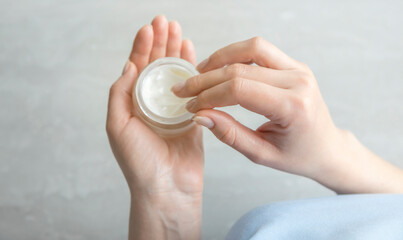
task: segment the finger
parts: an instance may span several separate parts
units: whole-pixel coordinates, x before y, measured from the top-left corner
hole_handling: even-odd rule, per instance
[[[138,32],[135,38],[130,56],[129,57],[130,61],[136,65],[138,71],[140,71],[148,64],[153,40],[153,33],[151,25],[144,25]]]
[[[187,39],[184,39],[182,43],[181,54],[181,58],[186,60],[194,65],[196,64],[196,55],[195,51],[194,46],[191,40]]]
[[[152,24],[154,33],[153,46],[150,55],[150,62],[162,57],[165,57],[167,44],[168,36],[168,22],[165,16],[161,15],[154,17]]]
[[[197,69],[201,72],[204,72],[219,68],[234,63],[248,63],[252,62],[261,66],[280,70],[298,68],[298,62],[288,56],[276,47],[267,41],[259,37],[255,37],[245,41],[234,43],[215,52],[207,59],[198,65]]]
[[[182,32],[180,24],[176,21],[173,21],[169,23],[168,44],[167,42],[166,56],[169,57],[180,57],[181,48],[182,42]]]
[[[201,110],[193,117],[193,121],[208,128],[218,139],[241,153],[254,162],[260,164],[265,163],[271,159],[276,159],[276,148],[262,137],[260,133],[252,130],[243,125],[226,113],[216,110]]]
[[[194,113],[202,109],[209,109],[217,107],[231,106],[239,104],[241,106],[251,111],[265,116],[273,121],[284,123],[286,117],[290,111],[289,101],[287,98],[286,90],[278,88],[256,81],[239,78],[229,81],[227,81],[202,92],[195,98],[191,100],[187,103],[187,110]]]
[[[232,64],[227,67],[217,69],[203,73],[187,79],[187,81],[179,83],[172,88],[172,90],[178,97],[189,97],[197,95],[201,92],[212,87],[227,81],[237,78],[243,78],[250,79],[271,85],[272,86],[286,89],[290,88],[296,84],[297,76],[290,71],[281,71],[262,67],[236,63],[238,64]]]
[[[110,89],[107,118],[107,126],[111,127],[123,127],[132,116],[133,103],[132,102],[132,89],[138,72],[135,65],[130,61],[128,60],[124,69],[123,75],[114,83]]]

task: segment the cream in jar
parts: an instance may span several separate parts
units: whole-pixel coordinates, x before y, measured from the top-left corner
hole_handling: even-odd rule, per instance
[[[137,112],[140,118],[158,133],[162,135],[177,135],[189,128],[193,124],[191,120],[193,115],[186,110],[186,104],[189,98],[180,98],[174,95],[171,90],[172,86],[193,76],[199,74],[192,64],[180,58],[167,57],[158,59],[147,66],[141,73],[137,80],[133,93],[133,98]]]

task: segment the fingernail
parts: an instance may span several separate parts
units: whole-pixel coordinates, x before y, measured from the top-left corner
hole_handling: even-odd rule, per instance
[[[209,61],[209,58],[208,58],[204,60],[196,67],[198,71],[199,70],[200,71],[201,70],[206,66]]]
[[[184,88],[185,84],[185,81],[181,81],[183,82],[180,82],[176,84],[173,86],[172,85],[171,91],[175,92],[179,92],[180,91]]]
[[[124,67],[122,74],[123,75],[127,72],[130,66],[130,62],[128,59]]]
[[[196,98],[195,98],[191,99],[191,100],[187,102],[186,107],[186,108],[188,111],[192,111],[194,106],[195,106],[196,100]]]
[[[206,117],[198,116],[194,116],[192,120],[198,124],[203,126],[209,129],[213,128],[214,127],[214,123],[210,118]]]

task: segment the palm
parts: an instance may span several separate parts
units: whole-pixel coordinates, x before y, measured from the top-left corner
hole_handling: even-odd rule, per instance
[[[136,117],[134,115],[129,121],[122,135],[121,141],[124,147],[125,159],[129,159],[130,168],[136,172],[136,179],[131,179],[139,183],[140,180],[149,187],[157,180],[159,185],[162,179],[165,186],[158,185],[164,189],[156,189],[156,191],[167,191],[175,190],[170,187],[174,187],[179,190],[189,192],[198,192],[202,190],[203,164],[203,157],[202,134],[200,127],[195,126],[185,134],[178,137],[166,139],[159,136],[155,133]]]
[[[195,126],[180,137],[166,138],[161,137],[135,116],[133,102],[130,93],[134,84],[134,78],[126,89],[123,98],[126,110],[120,117],[120,127],[115,131],[118,135],[110,134],[112,148],[126,178],[129,184],[134,184],[138,187],[146,188],[150,191],[183,191],[187,193],[201,193],[203,185],[203,159],[202,132],[199,126]],[[195,53],[191,42],[187,40],[182,42],[180,26],[175,22],[168,23],[164,16],[157,16],[152,23],[152,29],[148,26],[143,27],[137,34],[129,60],[134,63],[136,70],[135,77],[148,64],[158,58],[167,56],[174,57],[180,57],[195,64]]]

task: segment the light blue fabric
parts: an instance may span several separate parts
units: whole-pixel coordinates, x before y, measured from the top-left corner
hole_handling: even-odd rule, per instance
[[[226,238],[228,240],[242,240],[246,239],[261,240],[269,240],[273,239],[278,240],[347,240],[351,239],[358,240],[403,240],[403,195],[365,194],[367,195],[342,195],[331,197],[300,200],[276,203],[257,208],[248,213],[238,220],[229,232]]]

